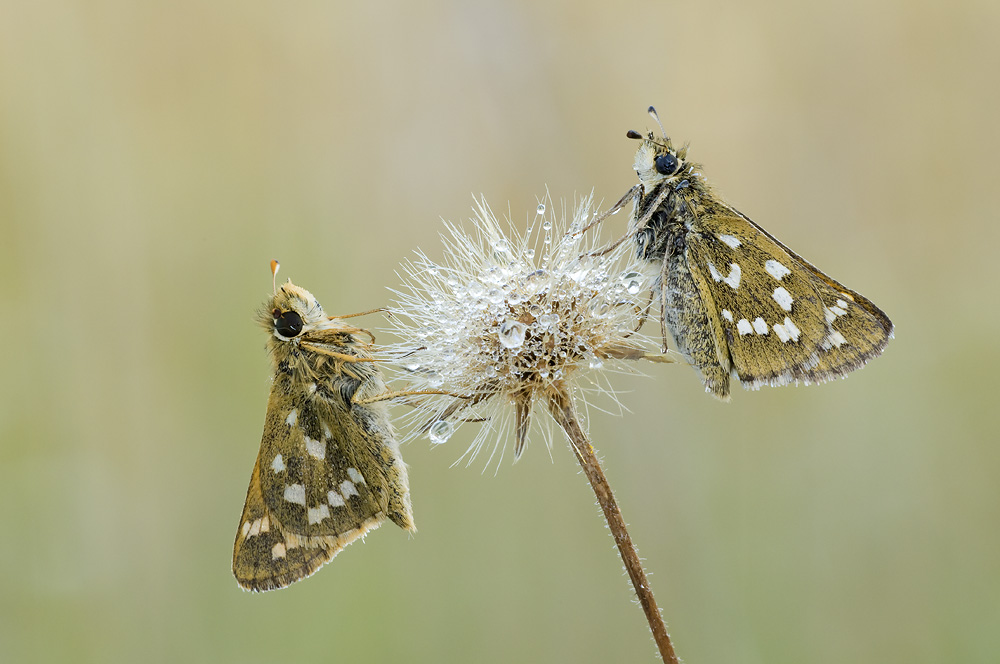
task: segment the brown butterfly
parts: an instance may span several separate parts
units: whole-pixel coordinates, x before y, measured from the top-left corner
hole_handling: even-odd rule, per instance
[[[289,281],[276,290],[258,317],[269,334],[268,347],[274,371],[261,444],[251,478],[233,552],[233,572],[241,588],[255,592],[281,588],[310,575],[350,543],[388,519],[410,532],[414,529],[407,474],[383,403],[356,403],[386,391],[380,371],[372,360],[371,345],[362,338],[369,332],[345,324],[336,317],[328,317],[312,294]],[[272,272],[276,275],[278,264],[272,260]]]
[[[631,227],[638,257],[652,264],[659,273],[653,289],[659,300],[664,347],[668,337],[702,375],[706,390],[721,399],[729,399],[731,376],[748,389],[793,383],[821,383],[847,374],[881,354],[893,333],[893,325],[885,313],[865,297],[839,283],[796,254],[745,215],[723,201],[704,177],[701,165],[689,161],[687,147],[676,148],[664,132],[662,137],[630,131],[627,136],[641,141],[633,164],[640,181],[616,207],[632,199],[634,206]],[[659,125],[654,108],[648,110]]]

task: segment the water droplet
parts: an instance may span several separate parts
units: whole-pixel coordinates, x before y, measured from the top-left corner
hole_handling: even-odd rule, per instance
[[[594,356],[589,362],[589,367],[592,369],[599,369],[603,367],[603,361],[600,357]]]
[[[545,231],[551,230],[552,226],[552,225],[551,221],[547,220],[543,221],[542,226],[543,230],[547,230]]]
[[[506,254],[510,253],[510,247],[509,242],[505,239],[501,238],[493,242],[492,245],[495,251],[499,253]]]
[[[444,443],[450,438],[454,431],[454,427],[450,422],[443,420],[438,420],[428,429],[428,436],[432,444],[438,445]]]
[[[467,291],[470,296],[474,298],[482,297],[485,293],[485,289],[483,285],[478,281],[471,281],[467,287]]]
[[[621,281],[625,286],[628,293],[632,295],[638,294],[642,290],[643,282],[644,281],[642,275],[636,272],[628,272],[621,277]]]
[[[533,258],[535,254],[535,250],[532,248],[527,248],[529,249],[525,249],[524,253],[527,258]]]
[[[525,340],[527,326],[521,322],[508,319],[500,325],[498,332],[498,338],[501,344],[507,348],[518,348],[522,346]]]
[[[543,204],[539,204],[536,209],[536,213],[540,215],[545,213],[547,207]]]

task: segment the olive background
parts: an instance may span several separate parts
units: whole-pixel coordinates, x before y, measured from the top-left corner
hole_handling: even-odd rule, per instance
[[[231,547],[260,436],[269,381],[263,334],[251,317],[271,290],[268,260],[279,258],[285,276],[311,290],[332,314],[387,305],[400,263],[418,248],[439,257],[442,220],[466,220],[478,194],[523,226],[547,188],[560,201],[592,191],[609,206],[636,181],[626,129],[652,129],[645,108],[655,104],[671,137],[685,143],[724,197],[814,264],[885,308],[898,327],[884,356],[845,380],[817,387],[736,391],[730,405],[714,401],[687,367],[650,365],[641,376],[611,376],[628,411],[622,418],[592,410],[589,425],[681,657],[688,662],[994,662],[1000,647],[1000,461],[996,375],[1000,368],[997,185],[1000,168],[1000,3],[984,1],[700,2],[256,2],[0,0],[0,271],[4,365],[0,405],[0,662],[401,661],[414,662],[655,662],[655,648],[588,486],[563,440],[549,454],[537,439],[517,465],[450,467],[476,431],[468,425],[441,447],[419,438],[405,446],[418,531],[412,538],[390,523],[349,547],[313,578],[273,594],[243,594],[230,574]],[[602,229],[610,239],[624,230],[625,214]]]

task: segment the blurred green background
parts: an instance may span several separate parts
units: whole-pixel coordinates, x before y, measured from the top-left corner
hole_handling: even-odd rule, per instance
[[[831,385],[735,393],[729,406],[710,399],[688,368],[651,366],[647,377],[614,378],[632,414],[623,419],[595,412],[590,426],[682,658],[689,662],[996,662],[1000,648],[1000,457],[996,378],[1000,363],[997,281],[1000,84],[1000,4],[993,1],[700,2],[146,2],[0,1],[0,210],[5,356],[0,407],[0,661],[151,662],[215,661],[654,662],[654,646],[587,484],[564,444],[550,458],[538,441],[520,462],[494,474],[449,466],[476,432],[469,426],[438,449],[419,439],[405,447],[419,532],[412,538],[388,524],[304,583],[259,597],[239,591],[229,571],[232,544],[261,431],[269,378],[263,335],[251,316],[270,291],[269,258],[280,258],[284,274],[313,291],[331,314],[386,305],[398,265],[418,246],[439,257],[441,219],[467,219],[476,193],[523,223],[548,185],[556,200],[591,191],[610,204],[634,183],[629,128],[648,129],[647,105],[656,104],[670,135],[691,147],[725,197],[819,267],[878,302],[897,323],[897,338],[868,369]]]

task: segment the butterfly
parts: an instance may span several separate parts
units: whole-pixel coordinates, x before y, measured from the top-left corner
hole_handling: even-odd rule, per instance
[[[638,258],[652,265],[657,274],[653,290],[659,301],[664,348],[668,338],[701,374],[706,390],[723,401],[729,398],[731,377],[749,389],[793,383],[821,383],[854,371],[882,353],[895,328],[887,315],[870,300],[823,273],[739,211],[722,200],[703,175],[702,166],[689,160],[687,147],[676,148],[660,124],[654,108],[648,109],[663,133],[662,137],[630,131],[627,136],[641,141],[633,162],[640,182],[618,204],[633,200],[633,211],[630,227]]]
[[[289,282],[277,288],[258,316],[268,335],[268,346],[274,373],[265,419],[263,434],[234,545],[233,573],[243,590],[262,591],[283,588],[314,573],[347,545],[389,519],[407,531],[415,531],[406,468],[383,403],[358,403],[387,391],[379,369],[372,357],[372,334],[326,315],[313,294]],[[272,260],[272,272],[276,278],[278,263]]]

